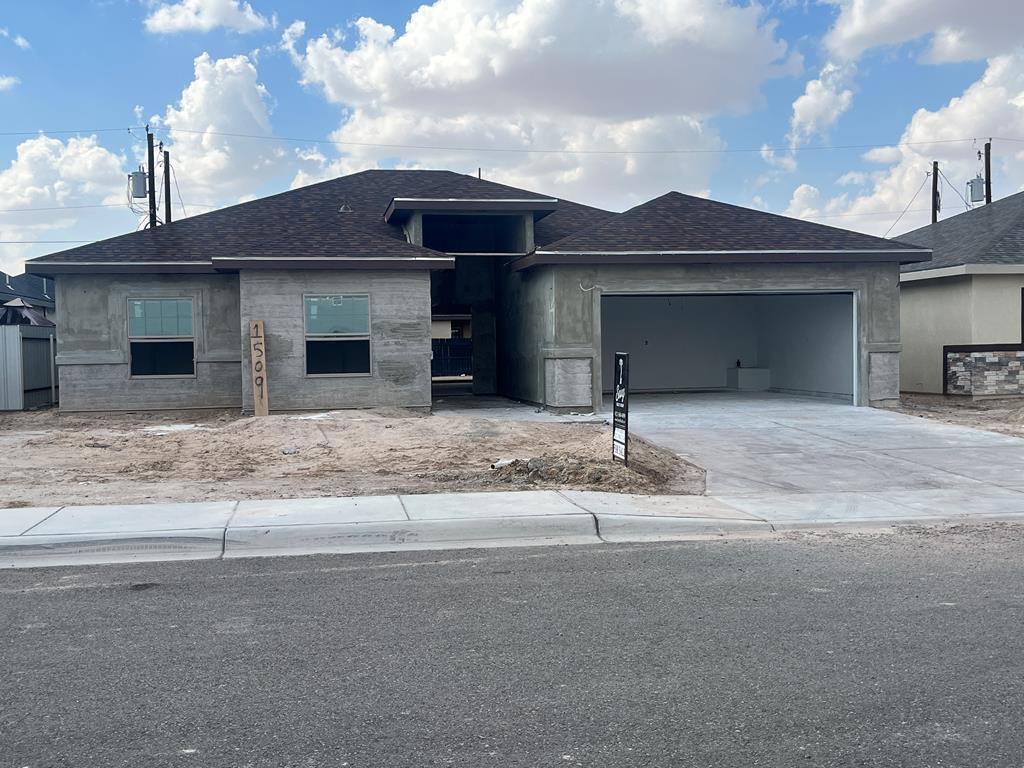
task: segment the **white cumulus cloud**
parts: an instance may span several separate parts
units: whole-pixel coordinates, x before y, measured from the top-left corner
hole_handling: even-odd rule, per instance
[[[1017,0],[987,0],[983,3],[967,3],[960,0],[827,0],[839,8],[838,18],[826,38],[826,45],[833,55],[851,61],[873,48],[922,39],[927,41],[926,61],[945,62],[983,59],[1009,51],[1021,43],[1021,30],[1024,26],[1024,4]]]
[[[982,169],[976,154],[987,137],[993,136],[993,185],[996,199],[1024,189],[1024,142],[1001,141],[999,137],[1024,138],[1024,48],[1014,53],[991,58],[982,77],[941,108],[934,110],[919,109],[905,128],[898,146],[882,148],[866,153],[865,159],[888,167],[872,173],[864,193],[851,197],[842,195],[823,200],[820,195],[816,200],[802,185],[794,191],[789,212],[809,220],[841,212],[845,217],[842,226],[882,235],[918,192],[917,198],[897,227],[893,229],[893,235],[927,224],[930,219],[930,181],[925,181],[933,160],[939,160],[943,187],[942,218],[965,209],[957,192],[964,194],[964,185]],[[977,144],[950,140],[979,136]],[[848,174],[847,178],[867,181],[869,177],[855,177]]]
[[[259,81],[256,66],[248,56],[242,55],[215,60],[205,53],[194,59],[194,78],[183,90],[177,104],[168,106],[161,119],[150,121],[159,125],[160,134],[171,150],[171,161],[185,200],[214,204],[237,201],[243,197],[259,194],[261,186],[280,176],[285,170],[289,155],[277,142],[224,135],[229,134],[245,134],[271,137],[272,131],[269,114],[269,93]]]
[[[0,37],[8,39],[19,48],[23,50],[28,50],[31,46],[28,40],[20,34],[12,33],[6,28],[0,28]]]
[[[145,30],[154,33],[167,34],[191,31],[207,32],[216,28],[221,27],[238,32],[245,33],[263,30],[272,26],[272,20],[256,12],[250,3],[237,0],[180,0],[180,2],[160,4],[144,19]]]
[[[718,113],[748,109],[758,102],[760,85],[769,78],[793,72],[794,60],[759,6],[715,0],[618,0],[596,4],[588,0],[438,0],[415,11],[400,32],[369,17],[352,23],[352,41],[326,34],[305,41],[302,23],[291,24],[282,39],[307,84],[318,88],[342,110],[343,122],[333,138],[340,141],[480,148],[479,152],[389,150],[348,145],[331,165],[308,168],[296,181],[384,162],[472,171],[481,166],[491,179],[580,196],[595,203],[618,207],[671,188],[706,191],[715,162],[707,155],[642,154],[672,148],[715,149],[722,145],[709,120]],[[498,148],[571,150],[579,154],[496,152]],[[632,155],[599,154],[598,150],[634,150]],[[631,175],[629,191],[624,189],[622,174]]]
[[[95,136],[70,138],[65,141],[45,136],[38,136],[18,144],[15,157],[7,168],[0,170],[0,241],[79,239],[81,222],[94,214],[86,210],[73,209],[68,206],[117,203],[125,200],[126,180],[124,169],[126,158],[100,146]],[[73,246],[60,244],[36,246],[18,243],[2,243],[0,247],[0,270],[14,274],[21,273],[25,258]],[[26,208],[57,208],[49,211],[18,211]]]
[[[12,76],[0,75],[0,92],[12,89],[21,82],[18,77]]]
[[[830,128],[834,126],[842,114],[850,108],[853,100],[853,91],[847,87],[853,77],[856,68],[851,64],[837,64],[829,62],[821,70],[818,78],[807,82],[804,93],[794,101],[788,140],[791,146],[797,146],[805,143],[814,136],[824,136]]]

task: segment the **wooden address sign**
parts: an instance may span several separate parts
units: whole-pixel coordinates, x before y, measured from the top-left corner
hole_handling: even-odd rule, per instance
[[[269,415],[269,400],[267,378],[267,362],[264,329],[264,321],[260,320],[250,321],[250,351],[254,406],[254,415],[258,417]]]

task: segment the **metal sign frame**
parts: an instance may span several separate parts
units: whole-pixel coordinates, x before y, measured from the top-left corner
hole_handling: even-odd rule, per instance
[[[614,372],[612,434],[612,445],[613,461],[621,461],[624,465],[628,465],[628,441],[629,361],[629,353],[616,352],[614,363]]]

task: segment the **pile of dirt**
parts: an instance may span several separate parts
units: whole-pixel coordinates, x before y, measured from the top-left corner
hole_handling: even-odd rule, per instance
[[[1014,398],[983,400],[975,400],[969,397],[917,394],[905,394],[901,398],[901,404],[895,409],[909,415],[936,420],[941,422],[987,430],[1017,437],[1024,437],[1024,399]]]
[[[6,457],[0,468],[0,508],[13,506],[365,495],[483,490],[568,489],[645,493],[704,493],[704,472],[667,451],[636,438],[632,439],[629,467],[611,462],[610,427],[602,423],[499,419],[390,409],[252,418],[227,411],[165,414],[61,415],[54,411],[0,415],[0,448]]]

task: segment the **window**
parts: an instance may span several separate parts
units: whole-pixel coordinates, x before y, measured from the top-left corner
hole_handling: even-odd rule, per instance
[[[369,375],[371,371],[370,344],[369,295],[311,295],[304,297],[304,307],[306,370],[306,376],[345,375]]]
[[[128,332],[130,355],[130,375],[134,377],[157,376],[195,376],[193,314],[193,301],[190,297],[169,299],[128,299]]]

